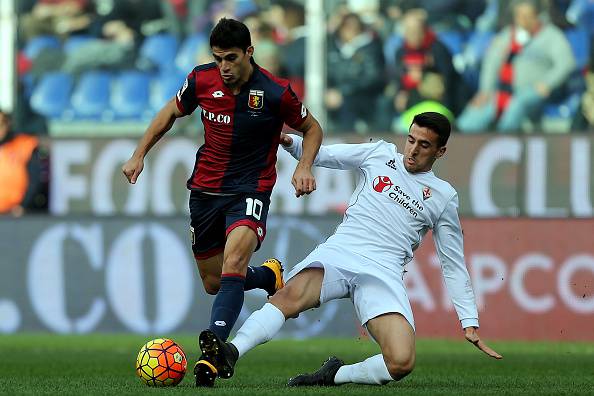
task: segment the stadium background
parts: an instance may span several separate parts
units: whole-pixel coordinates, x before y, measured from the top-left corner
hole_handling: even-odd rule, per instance
[[[400,127],[407,117],[390,107],[396,95],[395,51],[402,46],[400,15],[411,5],[427,8],[429,24],[451,53],[456,72],[471,94],[476,91],[482,60],[499,25],[507,23],[496,1],[267,1],[247,0],[225,1],[1,1],[0,107],[13,113],[14,131],[33,134],[40,139],[41,165],[39,193],[31,207],[7,213],[0,219],[0,333],[39,332],[57,333],[136,332],[148,335],[197,332],[207,325],[211,298],[202,291],[189,248],[186,179],[193,163],[195,150],[202,140],[200,121],[194,116],[176,123],[175,129],[148,156],[143,174],[135,187],[127,184],[119,171],[154,112],[177,90],[194,64],[208,58],[207,37],[213,22],[223,15],[246,19],[254,33],[255,60],[287,77],[325,127],[325,142],[358,142],[378,139],[395,140],[400,148],[404,141]],[[543,14],[562,27],[576,58],[576,69],[563,92],[547,101],[539,117],[525,119],[519,132],[503,134],[490,129],[475,134],[453,133],[445,161],[438,161],[436,172],[459,190],[467,260],[479,304],[482,335],[489,339],[558,340],[594,341],[594,222],[593,129],[586,116],[592,69],[591,38],[594,31],[594,2],[585,0],[561,1],[544,1]],[[277,255],[289,268],[323,240],[340,220],[355,182],[352,173],[316,169],[318,191],[304,199],[294,199],[289,180],[294,164],[285,152],[279,151],[279,179],[274,192],[267,240],[252,262]],[[358,77],[336,81],[334,33],[348,11],[358,14],[377,49],[371,52],[376,79],[350,94],[356,105],[358,92],[366,92],[364,109],[344,126],[344,106],[332,109],[326,93],[334,88],[346,94]],[[431,240],[426,240],[407,269],[406,279],[420,337],[459,337],[459,324],[444,292]],[[337,302],[299,317],[283,330],[281,337],[356,336],[361,332],[349,303]],[[75,12],[62,14],[42,28],[34,10],[38,3],[72,5]],[[265,295],[249,292],[241,319],[264,302]],[[106,34],[104,27],[115,20],[118,33]]]

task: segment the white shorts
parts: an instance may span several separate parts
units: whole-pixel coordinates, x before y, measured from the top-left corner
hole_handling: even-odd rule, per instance
[[[287,282],[305,268],[324,268],[324,276],[320,296],[320,304],[333,300],[350,297],[361,325],[365,326],[368,321],[383,314],[390,313],[401,313],[415,330],[414,320],[411,308],[402,277],[402,273],[382,266],[362,256],[328,245],[320,245],[292,269],[287,276]]]

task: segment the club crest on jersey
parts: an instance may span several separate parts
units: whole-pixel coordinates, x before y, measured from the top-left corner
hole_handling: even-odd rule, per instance
[[[373,181],[373,187],[376,192],[382,193],[389,190],[393,185],[393,183],[389,177],[387,176],[377,176]]]
[[[250,108],[258,110],[258,109],[262,109],[263,105],[263,103],[264,91],[258,90],[250,90],[248,100],[248,105]]]
[[[425,186],[422,191],[423,195],[423,200],[425,200],[429,199],[432,195],[431,190],[430,188]]]

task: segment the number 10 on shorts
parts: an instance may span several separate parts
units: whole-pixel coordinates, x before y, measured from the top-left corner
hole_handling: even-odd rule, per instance
[[[262,212],[263,207],[263,203],[259,199],[247,198],[246,199],[246,215],[251,216],[253,216],[256,220],[260,220]]]

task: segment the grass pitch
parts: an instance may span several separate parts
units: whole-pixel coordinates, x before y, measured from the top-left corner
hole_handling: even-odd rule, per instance
[[[298,341],[273,341],[252,351],[241,360],[236,369],[236,375],[230,380],[219,380],[213,389],[196,389],[193,385],[192,367],[197,355],[195,337],[179,336],[171,337],[183,347],[188,357],[188,373],[180,385],[174,388],[148,388],[135,376],[134,365],[138,349],[151,337],[105,334],[69,336],[27,334],[0,336],[0,394],[41,394],[104,395],[108,394],[227,395],[363,395],[396,394],[416,395],[509,394],[517,395],[532,394],[594,394],[594,344],[578,343],[545,343],[493,342],[491,346],[504,355],[504,360],[498,361],[488,358],[465,341],[419,340],[417,344],[417,362],[415,371],[402,381],[381,387],[358,385],[347,385],[329,388],[286,388],[285,384],[288,378],[298,373],[313,371],[330,355],[335,354],[348,363],[359,361],[378,352],[377,345],[366,339],[321,339]]]

